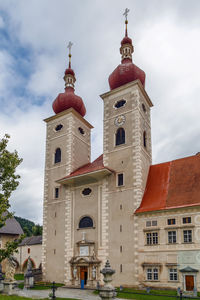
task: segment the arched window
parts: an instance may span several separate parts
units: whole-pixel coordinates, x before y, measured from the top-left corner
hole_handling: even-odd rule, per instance
[[[59,148],[57,148],[55,152],[54,163],[58,163],[61,162],[61,149]]]
[[[123,128],[119,128],[116,133],[116,146],[122,144],[126,143],[125,142],[125,130]]]
[[[79,224],[79,228],[86,228],[93,227],[93,222],[92,218],[91,218],[87,216],[85,217],[84,217],[80,220]]]
[[[143,134],[143,145],[146,149],[147,145],[147,142],[146,131],[144,131]]]

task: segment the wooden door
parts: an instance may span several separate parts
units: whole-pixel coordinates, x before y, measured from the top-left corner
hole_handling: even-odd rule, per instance
[[[186,287],[186,291],[193,291],[194,287],[194,276],[192,275],[186,275],[185,278]]]
[[[84,280],[84,283],[86,286],[87,282],[87,278],[88,268],[86,267],[80,267],[80,281],[83,280]]]

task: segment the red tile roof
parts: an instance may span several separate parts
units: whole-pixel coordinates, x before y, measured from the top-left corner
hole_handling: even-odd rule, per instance
[[[107,170],[113,171],[103,165],[103,154],[102,154],[95,160],[91,163],[89,163],[79,168],[73,172],[69,175],[59,180],[67,179],[73,177],[74,177],[85,174],[97,171],[104,169],[109,169]]]
[[[200,155],[196,155],[194,156],[188,157],[161,164],[153,165],[150,168],[145,191],[140,207],[136,211],[136,213],[148,212],[153,211],[177,208],[200,205]]]

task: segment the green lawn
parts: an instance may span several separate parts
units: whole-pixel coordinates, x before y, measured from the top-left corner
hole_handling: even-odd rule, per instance
[[[139,295],[142,293],[146,293],[146,291],[132,289],[130,288],[125,288],[120,292],[118,287],[117,289],[117,297],[125,299],[151,300],[159,300],[162,296],[162,300],[168,300],[177,299],[174,297],[169,297],[170,296],[177,296],[177,292],[174,290],[151,290],[150,293],[155,295]],[[185,300],[191,298],[184,298]],[[132,294],[130,293],[135,293],[134,292],[138,294]],[[198,293],[198,296],[200,296],[200,293]],[[160,298],[159,295],[162,295]],[[157,295],[159,296],[156,296]],[[167,296],[168,294],[168,297]]]
[[[15,280],[24,280],[24,274],[15,274],[14,276]]]
[[[32,288],[30,289],[37,290],[44,290],[51,289],[52,283],[48,283],[50,282],[46,283],[34,284],[36,285]],[[25,288],[24,287],[24,283],[21,283],[17,286],[21,289]],[[55,283],[55,286],[58,287],[64,286],[64,284],[59,283]]]
[[[0,300],[29,300],[34,298],[29,298],[17,296],[11,295],[12,296],[4,295],[0,295]],[[57,300],[77,300],[79,299],[71,298],[60,298],[56,297]],[[43,300],[49,300],[49,298],[42,298],[44,299],[40,299]]]

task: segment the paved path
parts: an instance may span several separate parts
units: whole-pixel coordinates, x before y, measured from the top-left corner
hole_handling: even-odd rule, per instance
[[[101,299],[98,295],[94,295],[92,290],[87,290],[74,289],[64,288],[62,287],[57,289],[56,294],[57,297],[66,298],[73,298],[83,300],[101,300]],[[19,296],[35,298],[37,299],[42,298],[48,298],[48,296],[51,291],[52,290],[28,290],[14,289],[12,293]],[[117,300],[120,300],[118,297]]]

